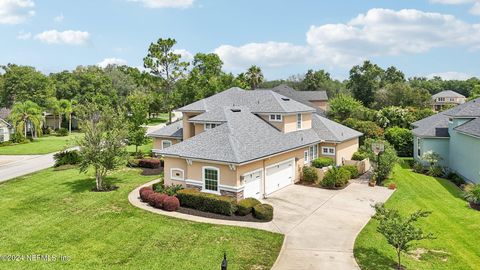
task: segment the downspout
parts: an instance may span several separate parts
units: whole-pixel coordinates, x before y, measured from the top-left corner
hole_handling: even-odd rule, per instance
[[[265,200],[266,196],[266,172],[265,163],[265,159],[263,159],[262,162],[262,172],[263,176],[262,174],[263,190],[263,197]]]

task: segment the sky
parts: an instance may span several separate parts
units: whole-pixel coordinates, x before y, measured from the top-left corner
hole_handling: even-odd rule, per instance
[[[393,65],[405,72],[407,76],[441,76],[446,79],[463,79],[480,75],[478,66],[480,58],[480,0],[341,0],[331,1],[281,0],[122,0],[0,0],[0,65],[11,63],[33,66],[45,73],[74,69],[77,65],[90,65],[125,64],[141,68],[150,43],[160,38],[173,38],[178,40],[174,50],[182,55],[184,60],[191,60],[195,53],[216,52],[224,63],[224,70],[235,74],[245,71],[250,65],[259,65],[267,79],[279,79],[298,74],[303,74],[309,69],[325,69],[336,79],[346,79],[351,67],[368,59],[384,68]]]

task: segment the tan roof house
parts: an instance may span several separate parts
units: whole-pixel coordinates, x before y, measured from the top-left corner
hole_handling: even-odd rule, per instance
[[[261,198],[295,182],[300,180],[302,167],[320,156],[330,157],[338,164],[350,159],[358,147],[358,138],[363,134],[317,114],[317,109],[271,90],[262,90],[248,91],[238,88],[231,88],[215,95],[193,103],[178,109],[183,115],[183,119],[149,134],[154,140],[154,152],[164,157],[164,176],[166,185],[175,184],[196,188],[204,192],[233,196],[239,199],[247,197]]]
[[[435,111],[440,111],[447,105],[457,105],[462,104],[466,102],[466,97],[454,91],[450,90],[446,90],[438,93],[432,96],[431,100],[432,108]]]

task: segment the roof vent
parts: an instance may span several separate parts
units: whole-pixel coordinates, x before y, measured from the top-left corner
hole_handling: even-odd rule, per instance
[[[241,112],[241,109],[231,109],[232,112]]]
[[[291,100],[288,98],[282,98],[282,100],[287,101]]]

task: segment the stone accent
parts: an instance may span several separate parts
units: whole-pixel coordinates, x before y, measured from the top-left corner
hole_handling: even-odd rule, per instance
[[[238,201],[244,198],[243,190],[239,191],[240,192],[235,192],[224,190],[220,190],[221,195],[227,196],[231,197],[236,198],[237,202]]]
[[[186,188],[198,189],[196,190],[201,191],[202,187],[203,186],[194,185],[190,184],[186,184]]]

